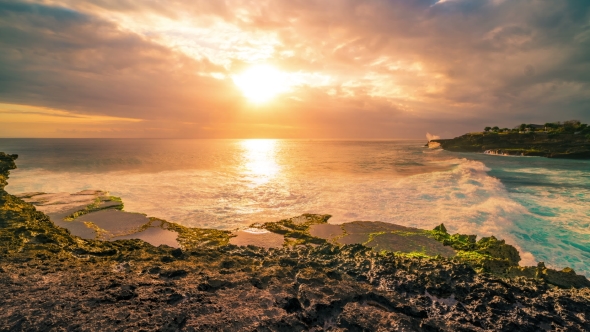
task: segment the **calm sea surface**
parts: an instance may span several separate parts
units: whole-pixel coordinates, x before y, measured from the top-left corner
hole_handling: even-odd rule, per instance
[[[336,141],[314,140],[176,140],[124,139],[0,139],[0,151],[19,154],[18,169],[12,172],[7,190],[12,193],[37,191],[50,192],[74,192],[86,189],[102,189],[123,198],[126,211],[139,212],[189,226],[233,229],[257,222],[273,221],[306,213],[332,214],[332,223],[360,220],[376,220],[429,229],[443,222],[450,231],[488,236],[493,234],[517,246],[526,265],[541,261],[555,267],[570,267],[590,277],[590,161],[558,160],[534,157],[510,157],[455,153],[424,148],[425,141]]]

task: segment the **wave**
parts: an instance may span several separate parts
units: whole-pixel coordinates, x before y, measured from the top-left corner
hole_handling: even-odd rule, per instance
[[[537,206],[531,205],[531,193],[509,192],[499,179],[488,174],[490,170],[483,162],[464,159],[448,159],[435,162],[440,166],[436,171],[403,177],[363,174],[349,174],[324,172],[299,174],[282,170],[261,182],[258,175],[208,170],[179,170],[148,173],[111,172],[92,174],[47,171],[40,169],[18,170],[14,172],[7,190],[13,193],[31,191],[58,192],[73,192],[86,189],[103,189],[123,198],[126,210],[144,213],[189,226],[228,229],[242,228],[256,222],[274,221],[306,213],[333,214],[332,224],[358,220],[368,220],[389,222],[407,226],[430,229],[443,222],[451,232],[501,237],[518,248],[522,258],[521,264],[534,265],[540,259],[550,266],[563,267],[568,265],[580,272],[590,274],[590,269],[585,262],[583,222],[589,216],[583,217],[578,206],[576,212],[562,214],[583,220],[578,225],[569,224],[560,216],[551,216],[551,194],[540,191],[534,194],[542,199]],[[557,201],[564,210],[580,200],[561,198]]]

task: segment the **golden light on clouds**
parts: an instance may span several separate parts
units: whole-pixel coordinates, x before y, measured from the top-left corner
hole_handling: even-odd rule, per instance
[[[483,0],[474,5],[468,0],[412,1],[397,0],[337,1],[186,1],[162,2],[51,0],[31,0],[0,3],[0,29],[14,37],[0,40],[0,103],[14,105],[0,108],[0,137],[79,135],[84,137],[107,136],[214,138],[345,138],[422,138],[427,130],[453,137],[489,121],[489,113],[504,120],[502,127],[520,121],[536,122],[556,121],[555,109],[563,110],[562,117],[588,121],[589,85],[587,75],[579,75],[587,65],[589,5],[579,2]],[[560,17],[560,33],[556,35],[552,17]],[[15,104],[31,106],[28,110]]]
[[[108,133],[133,124],[141,123],[143,120],[139,119],[99,115],[95,115],[79,114],[63,110],[43,107],[24,105],[0,103],[0,133],[5,134],[6,137],[21,137],[23,132],[27,133],[27,137],[74,137],[85,136],[87,132],[94,136],[101,133]]]
[[[44,123],[78,124],[91,123],[101,123],[140,122],[143,120],[139,119],[97,115],[93,115],[77,114],[72,112],[50,108],[25,105],[11,104],[0,103],[0,122],[7,123],[19,123],[23,122]]]
[[[291,84],[288,79],[287,74],[282,72],[271,66],[267,65],[258,65],[249,68],[240,74],[232,76],[234,82],[243,93],[246,98],[255,103],[261,103],[266,102],[280,94],[289,90]]]

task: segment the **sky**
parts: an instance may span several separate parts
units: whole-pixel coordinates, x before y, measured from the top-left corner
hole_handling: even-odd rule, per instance
[[[359,139],[396,138],[423,139],[427,133],[450,138],[488,126],[513,127],[521,123],[541,123],[574,119],[590,123],[590,1],[570,0],[179,0],[156,1],[108,0],[84,1],[78,0],[0,1],[0,137],[133,137],[166,138],[318,138]]]

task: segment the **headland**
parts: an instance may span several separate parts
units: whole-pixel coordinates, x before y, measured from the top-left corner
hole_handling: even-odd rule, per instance
[[[456,152],[476,152],[497,155],[538,156],[552,158],[581,159],[590,159],[590,127],[575,121],[567,121],[563,123],[548,123],[544,125],[521,125],[512,129],[493,127],[495,128],[486,127],[483,132],[468,133],[452,139],[432,139],[426,145],[431,148],[441,148],[445,150]]]

